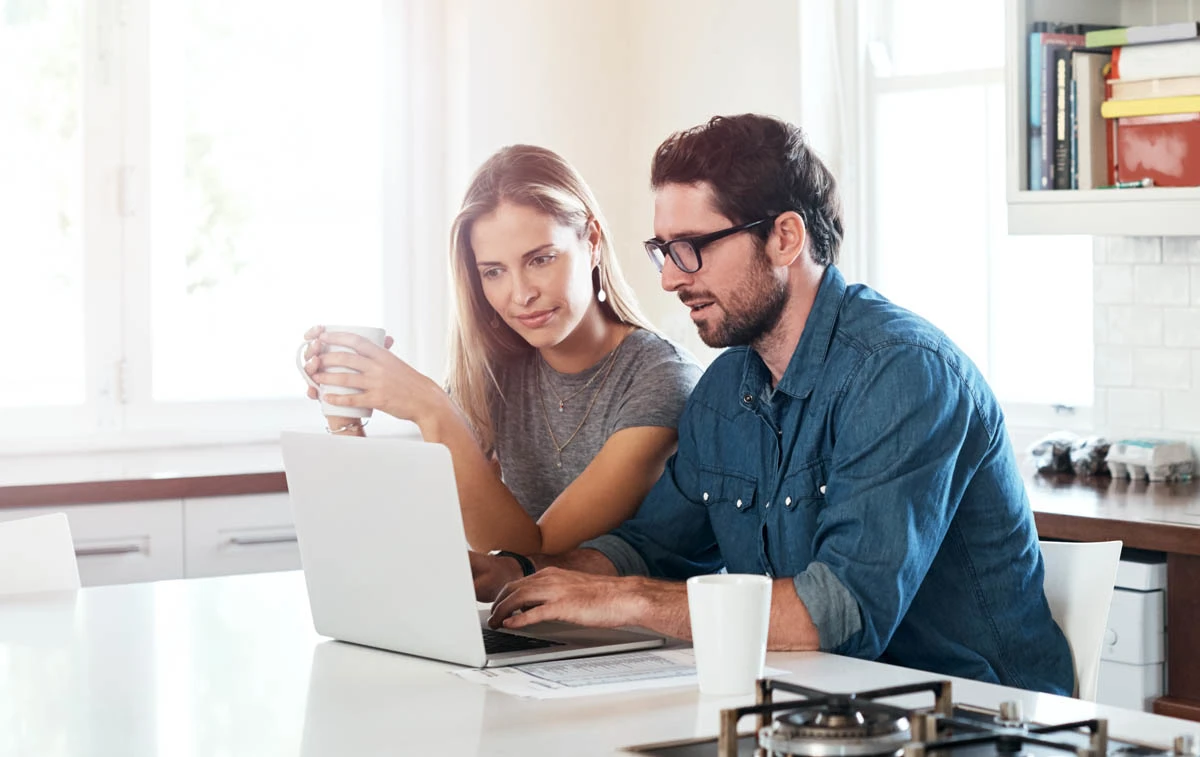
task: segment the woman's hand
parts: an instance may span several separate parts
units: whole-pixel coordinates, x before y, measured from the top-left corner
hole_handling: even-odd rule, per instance
[[[328,405],[351,407],[370,407],[422,426],[449,407],[449,398],[438,385],[389,351],[394,341],[390,336],[385,337],[384,347],[380,347],[364,337],[344,332],[328,332],[318,325],[305,334],[311,345],[306,352],[305,369],[317,384],[333,385],[359,389],[361,393],[345,395],[326,393],[323,398]],[[335,367],[352,369],[358,373],[332,373],[328,370]],[[329,346],[346,347],[354,352],[328,351]],[[310,386],[309,397],[316,393]]]

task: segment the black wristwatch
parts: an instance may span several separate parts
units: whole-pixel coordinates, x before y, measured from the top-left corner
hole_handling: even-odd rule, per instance
[[[493,550],[488,553],[491,556],[509,557],[517,561],[521,568],[524,576],[531,576],[536,570],[532,561],[526,556],[506,550]]]

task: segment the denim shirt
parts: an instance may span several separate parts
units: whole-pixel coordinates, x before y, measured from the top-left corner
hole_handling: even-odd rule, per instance
[[[1043,567],[1034,521],[997,400],[975,366],[940,330],[862,285],[848,286],[835,266],[826,270],[797,348],[776,388],[759,354],[746,347],[725,350],[703,375],[680,420],[678,450],[634,517],[612,533],[582,545],[603,552],[622,573],[677,579],[720,570],[790,578],[816,626],[822,650],[956,676],[1070,696],[1074,685],[1073,665],[1066,639],[1052,617],[1043,590]]]

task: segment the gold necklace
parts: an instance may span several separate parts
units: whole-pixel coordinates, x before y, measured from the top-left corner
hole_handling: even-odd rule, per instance
[[[547,384],[551,390],[558,404],[558,410],[560,413],[564,412],[566,402],[577,396],[589,387],[597,378],[606,373],[604,370],[598,370],[591,376],[585,384],[565,397],[560,397],[557,392],[552,383],[547,380]],[[540,381],[544,363],[546,362],[539,352],[537,365]],[[623,339],[612,352],[608,359],[610,364],[615,361],[617,352],[623,343]]]
[[[592,398],[588,405],[580,422],[570,436],[560,446],[549,421],[549,417],[544,400],[544,394],[541,387],[541,374],[540,363],[536,378],[540,405],[547,430],[557,453],[556,467],[562,468],[562,453],[578,434],[589,416],[614,365],[617,352],[624,343],[624,339],[614,350],[607,366],[603,371],[603,377],[597,386]],[[595,375],[600,375],[600,371]]]

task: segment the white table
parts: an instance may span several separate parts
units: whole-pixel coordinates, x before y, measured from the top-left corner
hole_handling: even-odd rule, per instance
[[[614,755],[620,746],[716,734],[720,708],[749,704],[749,700],[700,697],[694,687],[551,701],[522,700],[463,681],[450,673],[454,666],[325,640],[313,632],[301,573],[294,572],[89,588],[74,592],[0,598],[0,755],[51,757],[59,755],[306,755]],[[955,700],[992,708],[1005,699],[1022,699],[1026,715],[1045,722],[1108,716],[1111,735],[1165,744],[1180,733],[1200,731],[1197,724],[1061,698],[955,679]],[[929,680],[931,674],[820,653],[771,653],[768,665],[792,671],[791,680],[825,690],[852,690]]]

